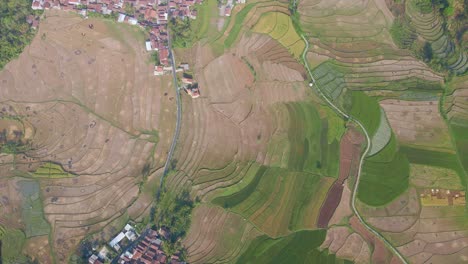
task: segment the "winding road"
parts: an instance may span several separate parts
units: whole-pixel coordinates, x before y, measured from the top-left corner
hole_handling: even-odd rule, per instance
[[[366,138],[367,143],[366,148],[360,159],[358,171],[352,194],[351,206],[354,213],[362,224],[367,229],[383,242],[404,264],[408,264],[408,262],[400,252],[382,235],[377,231],[367,224],[358,211],[356,207],[357,194],[358,190],[361,173],[365,158],[370,149],[371,145],[370,137],[367,131],[360,121],[345,113],[332,102],[323,92],[318,85],[309,67],[308,62],[306,56],[309,49],[309,43],[307,39],[302,34],[301,36],[306,43],[306,47],[302,55],[304,63],[312,82],[319,94],[327,103],[331,107],[337,112],[344,117],[358,125],[364,133]]]
[[[173,83],[175,88],[176,96],[177,111],[176,126],[174,134],[168,155],[165,163],[163,175],[161,178],[160,186],[162,186],[165,177],[169,171],[170,164],[175,147],[179,136],[181,119],[181,102],[179,88],[177,83],[176,68],[175,59],[174,54],[172,48],[172,44],[170,36],[169,27],[168,29],[168,42],[169,56],[171,60],[172,65],[172,69]]]

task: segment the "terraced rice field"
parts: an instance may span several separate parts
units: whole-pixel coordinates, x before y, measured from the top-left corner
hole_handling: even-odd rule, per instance
[[[349,261],[345,261],[338,259],[333,255],[329,255],[324,251],[320,251],[316,248],[321,244],[325,237],[325,230],[318,230],[316,231],[301,231],[279,239],[272,239],[266,236],[259,237],[252,241],[247,250],[239,258],[236,263],[311,263],[352,263]]]
[[[150,205],[153,196],[140,196],[139,185],[144,181],[143,168],[148,167],[150,175],[164,164],[167,150],[171,142],[175,119],[173,87],[168,77],[160,79],[153,76],[148,54],[141,45],[145,34],[138,28],[96,19],[83,19],[75,14],[55,11],[46,11],[46,19],[42,20],[37,37],[19,58],[8,64],[0,74],[0,96],[3,100],[0,107],[3,115],[21,117],[31,144],[30,150],[20,155],[2,155],[0,186],[2,210],[0,221],[9,226],[25,229],[27,238],[47,234],[52,230],[49,243],[53,249],[55,261],[63,263],[85,235],[99,230],[128,211],[132,218],[138,218]],[[23,182],[11,177],[13,171],[20,171],[24,177],[33,178],[39,183]],[[94,25],[92,30],[88,24]]]
[[[257,23],[253,28],[252,31],[267,34],[271,36],[272,38],[277,40],[291,52],[295,58],[299,58],[302,54],[305,47],[305,43],[296,31],[293,25],[290,17],[286,14],[278,12],[269,12],[263,14]]]
[[[204,205],[196,208],[194,212],[194,219],[189,234],[184,241],[184,245],[187,249],[191,263],[226,263],[231,262],[238,258],[241,253],[246,249],[249,241],[260,235],[253,225],[246,221],[241,217],[235,214],[227,212],[219,207],[212,207]]]
[[[241,29],[229,52],[219,56],[207,56],[206,47],[199,46],[183,53],[178,57],[188,58],[194,63],[194,76],[203,88],[203,95],[195,101],[183,96],[184,112],[180,139],[175,155],[177,162],[175,173],[166,179],[169,188],[192,187],[192,195],[199,197],[204,205],[195,211],[192,227],[184,243],[188,248],[190,262],[200,263],[233,261],[247,251],[253,237],[247,237],[245,231],[234,234],[229,227],[220,227],[221,231],[215,233],[215,226],[230,223],[235,230],[251,230],[246,228],[255,226],[255,234],[276,237],[292,234],[301,229],[315,229],[321,202],[338,174],[339,141],[344,130],[344,122],[325,106],[319,105],[316,97],[308,94],[304,85],[305,75],[304,69],[284,46],[268,34],[247,33]],[[244,18],[245,24],[253,27],[263,18],[258,14],[279,12],[264,4],[258,2]],[[284,4],[278,4],[279,8],[284,8]],[[214,223],[206,226],[206,221]]]
[[[430,42],[435,56],[439,58],[447,60],[448,68],[454,72],[460,74],[465,73],[468,69],[468,54],[465,50],[459,49],[455,46],[455,44],[445,32],[444,34],[443,26],[444,28],[443,21],[435,11],[425,14],[422,13],[417,9],[415,0],[406,1],[406,15],[411,18],[411,24],[419,35],[427,41]]]

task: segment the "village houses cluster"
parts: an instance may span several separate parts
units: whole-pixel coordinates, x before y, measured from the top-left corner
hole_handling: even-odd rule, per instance
[[[150,36],[146,44],[147,51],[157,51],[159,54],[159,62],[161,69],[170,68],[167,25],[170,14],[181,19],[196,19],[197,13],[193,6],[202,2],[202,0],[33,0],[31,8],[35,10],[50,9],[73,10],[86,17],[89,12],[99,13],[105,15],[115,15],[117,22],[135,25],[139,25],[150,28]]]
[[[202,0],[33,0],[32,5],[32,9],[36,10],[51,9],[57,9],[75,11],[85,17],[91,12],[107,15],[114,15],[118,23],[127,23],[133,25],[139,25],[150,29],[149,36],[145,44],[147,52],[157,52],[159,61],[155,64],[154,75],[159,76],[172,73],[172,66],[169,57],[170,53],[168,45],[168,31],[167,29],[169,16],[176,17],[182,19],[196,19],[197,13],[193,6],[202,2]],[[191,78],[183,78],[182,81],[184,90],[194,99],[200,96],[198,84]],[[177,72],[189,70],[188,64],[182,63],[176,70]],[[31,24],[36,23],[37,28],[37,20],[31,19]],[[130,10],[132,14],[128,14]],[[238,0],[243,2],[245,0]]]
[[[181,264],[186,263],[181,261],[177,255],[173,255],[169,257],[162,251],[163,238],[168,240],[169,230],[163,228],[156,231],[149,228],[143,231],[141,235],[137,233],[134,227],[130,224],[126,224],[122,231],[115,236],[108,244],[103,246],[98,252],[97,248],[88,259],[88,264],[101,264],[111,262],[115,262],[121,264],[161,264],[165,263],[176,264]],[[111,257],[111,250],[118,253],[115,259]]]

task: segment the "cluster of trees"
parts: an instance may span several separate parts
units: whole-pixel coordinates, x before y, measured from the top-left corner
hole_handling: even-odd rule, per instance
[[[185,19],[176,18],[172,17],[169,22],[169,26],[171,37],[173,47],[180,48],[184,48],[191,47],[196,40],[195,32],[191,27],[191,20],[187,18]]]
[[[442,20],[442,26],[445,35],[454,46],[456,50],[463,52],[468,48],[466,41],[468,37],[466,33],[468,29],[468,0],[455,0],[450,2],[447,0],[416,0],[412,2],[418,11],[425,14],[436,12]],[[420,59],[424,61],[433,68],[438,71],[442,71],[451,72],[448,66],[448,58],[441,58],[433,55],[432,43],[418,40],[416,32],[409,19],[404,12],[400,11],[405,9],[401,7],[393,9],[396,18],[390,30],[393,40],[400,48],[409,49]],[[403,5],[401,3],[395,5]]]
[[[0,70],[11,60],[17,57],[30,42],[32,39],[35,33],[31,28],[27,21],[27,17],[35,13],[31,8],[31,0],[2,0],[0,3]]]
[[[169,230],[169,234],[167,239],[163,245],[165,253],[169,255],[179,252],[183,259],[185,256],[185,251],[181,243],[181,239],[186,235],[191,223],[191,214],[195,205],[191,198],[188,190],[184,190],[180,193],[176,194],[167,190],[163,190],[157,197],[156,206],[154,210],[154,220],[156,228],[165,228]]]

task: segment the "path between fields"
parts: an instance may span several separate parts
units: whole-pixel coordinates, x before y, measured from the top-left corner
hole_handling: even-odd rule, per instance
[[[403,263],[408,264],[408,262],[398,250],[382,235],[377,231],[367,224],[358,211],[356,207],[357,192],[359,187],[359,182],[361,174],[363,163],[364,165],[364,160],[371,147],[371,142],[370,137],[367,131],[360,121],[345,113],[332,102],[322,91],[318,85],[309,67],[306,55],[309,48],[309,43],[302,33],[301,36],[306,43],[306,47],[302,55],[304,63],[309,75],[312,80],[313,86],[317,87],[316,91],[318,91],[319,95],[326,101],[328,105],[341,115],[351,121],[357,124],[361,128],[365,135],[367,143],[366,148],[360,159],[356,181],[353,188],[352,193],[351,206],[354,213],[362,224],[364,226],[372,233],[377,237],[382,240],[387,247],[400,259]]]
[[[175,66],[175,61],[174,54],[172,48],[172,43],[171,41],[169,29],[168,30],[168,42],[169,56],[171,60],[172,66],[173,84],[175,89],[176,95],[177,112],[176,127],[173,138],[167,158],[166,163],[165,161],[163,176],[161,177],[160,186],[161,188],[164,181],[164,179],[167,174],[169,170],[170,163],[176,145],[180,130],[181,112],[181,106],[180,95],[178,87]]]

